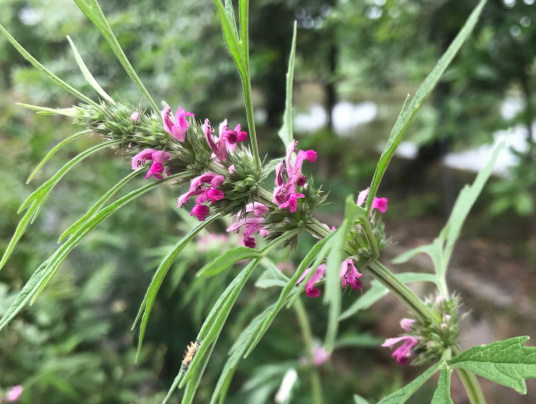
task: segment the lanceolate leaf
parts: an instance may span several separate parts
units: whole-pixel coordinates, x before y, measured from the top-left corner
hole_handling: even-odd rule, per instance
[[[196,276],[201,277],[210,277],[218,274],[231,266],[237,262],[242,260],[256,258],[260,257],[261,255],[260,251],[246,247],[237,247],[226,251],[214,260],[208,263],[197,272]]]
[[[134,328],[140,318],[141,319],[137,354],[137,358],[141,351],[144,335],[151,310],[161,285],[169,269],[179,254],[188,243],[202,230],[221,216],[221,214],[216,214],[202,222],[193,229],[174,246],[168,253],[162,261],[157,269],[149,286],[140,307],[132,328]]]
[[[529,340],[529,336],[523,336],[508,339],[487,345],[476,346],[469,349],[451,359],[448,364],[455,367],[459,367],[473,372],[494,382],[511,388],[522,394],[526,394],[527,391],[525,381],[526,378],[536,378],[536,347],[524,347],[525,343]]]
[[[0,32],[2,32],[8,40],[25,59],[29,61],[32,65],[44,75],[58,86],[63,88],[81,100],[85,101],[85,102],[94,106],[97,106],[97,104],[89,98],[72,87],[59,78],[47,69],[41,64],[22,47],[8,32],[0,23]]]
[[[273,309],[274,305],[271,305],[251,321],[251,322],[242,332],[231,348],[229,353],[229,357],[221,373],[216,386],[213,392],[210,404],[215,404],[220,397],[220,403],[224,402],[227,390],[239,362],[245,353],[255,335],[255,331],[258,327],[270,313]]]
[[[73,135],[63,140],[54,147],[41,161],[37,166],[29,177],[26,182],[28,184],[35,176],[48,160],[60,149],[68,143],[77,138],[83,135],[89,134],[91,132],[88,130],[84,130]]]
[[[8,310],[0,320],[0,330],[6,326],[24,307],[48,282],[65,259],[70,251],[95,227],[123,206],[153,188],[169,180],[184,176],[184,172],[173,176],[168,177],[158,182],[154,182],[146,185],[132,192],[116,201],[105,208],[92,217],[82,226],[48,259],[38,267],[30,279],[25,285],[13,303]]]
[[[296,46],[297,26],[296,20],[294,24],[293,36],[290,55],[289,58],[288,71],[286,77],[286,94],[285,109],[283,117],[283,124],[278,133],[286,148],[293,140],[293,111],[292,106],[293,84],[295,57]]]
[[[70,44],[72,49],[75,56],[75,59],[78,64],[80,69],[86,80],[93,88],[99,95],[111,104],[115,103],[113,99],[105,92],[95,79],[88,69],[78,51],[73,42],[69,36],[66,36]]]
[[[354,396],[354,404],[369,404],[369,402],[367,400],[360,396],[356,394]]]
[[[97,0],[78,0],[74,0],[77,5],[86,16],[99,30],[108,43],[110,47],[129,76],[149,103],[155,112],[159,112],[159,109],[140,79],[124,53],[112,30],[107,21]]]
[[[13,252],[18,242],[28,227],[37,217],[49,194],[55,186],[65,174],[79,162],[93,153],[97,151],[110,146],[120,141],[113,141],[99,144],[79,154],[64,165],[53,177],[43,184],[28,197],[23,203],[19,209],[18,214],[27,208],[27,211],[19,223],[15,232],[0,261],[0,269],[3,267]]]
[[[437,372],[444,363],[442,362],[438,362],[423,373],[410,383],[402,388],[381,400],[378,404],[400,404],[405,403],[412,394],[434,374]]]
[[[452,369],[450,368],[443,368],[440,373],[440,377],[439,379],[438,386],[433,396],[431,404],[454,404],[450,396],[450,384]]]
[[[408,106],[403,108],[391,133],[385,149],[377,165],[370,187],[369,193],[366,204],[366,211],[369,212],[383,176],[392,157],[409,125],[412,121],[415,115],[431,92],[435,87],[464,42],[468,38],[477,22],[479,17],[487,0],[481,0],[466,22],[464,26],[432,71],[427,77],[410,102]]]

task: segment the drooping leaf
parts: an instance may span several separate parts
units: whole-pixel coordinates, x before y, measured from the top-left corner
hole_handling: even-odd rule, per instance
[[[464,42],[468,38],[477,22],[479,17],[487,0],[481,0],[447,50],[440,59],[435,67],[432,71],[426,78],[407,107],[405,104],[391,132],[386,146],[378,162],[370,187],[365,210],[369,212],[384,174],[404,134],[415,115],[431,92],[435,87]]]
[[[346,310],[340,315],[339,320],[343,320],[348,318],[355,314],[358,311],[367,309],[382,298],[389,293],[389,290],[377,280],[373,280],[371,283],[371,287]],[[416,273],[403,273],[394,275],[403,283],[420,282],[437,282],[436,276],[432,274]]]
[[[286,148],[293,140],[293,110],[292,106],[293,84],[295,57],[296,47],[297,25],[296,20],[294,23],[292,44],[289,58],[288,71],[286,77],[286,91],[285,110],[283,116],[283,124],[278,133]]]
[[[494,382],[511,388],[522,394],[527,394],[525,378],[536,378],[536,347],[524,347],[525,343],[529,340],[529,336],[521,336],[489,344],[472,347],[451,359],[448,364],[452,366],[462,368],[493,381]]]
[[[450,368],[442,368],[440,374],[440,376],[437,389],[434,393],[431,404],[454,404],[450,396],[450,384],[452,369]]]
[[[190,241],[202,230],[221,216],[221,214],[215,214],[199,224],[177,243],[175,245],[168,253],[161,262],[154,275],[144,297],[133,325],[133,329],[141,317],[137,356],[138,357],[140,353],[146,328],[151,310],[161,285],[169,269],[179,254]]]
[[[444,365],[444,362],[439,362],[432,366],[419,376],[410,383],[393,393],[386,397],[381,400],[378,404],[401,404],[405,403],[412,394],[434,374],[439,370],[442,365]]]
[[[198,277],[210,277],[216,275],[225,270],[239,261],[247,259],[258,258],[261,254],[259,250],[246,247],[237,247],[226,251],[221,255],[201,268],[196,275]]]

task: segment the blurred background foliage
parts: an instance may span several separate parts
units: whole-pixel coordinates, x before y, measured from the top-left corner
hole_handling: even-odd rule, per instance
[[[141,358],[135,363],[136,334],[129,329],[160,257],[194,224],[189,216],[175,208],[176,188],[161,188],[124,209],[100,226],[65,262],[56,277],[31,308],[23,312],[0,337],[0,392],[17,383],[25,386],[22,403],[160,403],[179,368],[185,347],[194,337],[208,311],[233,274],[202,280],[194,278],[195,270],[240,240],[224,235],[225,225],[214,226],[183,252],[167,278],[152,313]],[[407,93],[413,93],[461,27],[475,2],[454,0],[259,0],[251,2],[251,62],[261,148],[270,158],[283,153],[277,135],[284,106],[286,72],[293,20],[298,22],[295,94],[297,113],[304,114],[305,123],[318,120],[311,105],[320,104],[323,118],[311,131],[297,127],[302,148],[317,148],[320,157],[314,169],[321,182],[329,183],[332,203],[319,214],[329,224],[339,224],[343,197],[368,186],[378,153],[378,146],[386,137]],[[515,165],[506,177],[495,179],[474,223],[480,231],[498,238],[497,226],[520,229],[512,240],[516,250],[535,267],[536,136],[533,127],[536,83],[536,7],[533,0],[490,0],[475,32],[415,122],[410,139],[418,150],[411,161],[397,161],[384,191],[391,197],[388,223],[447,213],[457,191],[458,174],[441,170],[437,180],[437,165],[447,153],[490,142],[496,131],[521,126],[526,134]],[[141,1],[102,1],[102,6],[121,45],[155,99],[196,112],[196,117],[245,123],[239,78],[223,43],[211,0]],[[76,130],[62,118],[37,116],[15,105],[16,101],[63,108],[75,102],[26,63],[4,38],[0,36],[0,212],[0,251],[5,248],[18,223],[17,209],[35,185],[24,186],[25,179],[49,148]],[[142,99],[102,38],[70,0],[0,0],[0,21],[16,39],[50,70],[87,94],[92,94],[79,71],[65,37],[70,34],[91,72],[111,96],[142,104]],[[0,275],[0,314],[4,312],[39,263],[54,250],[57,237],[112,185],[129,172],[129,162],[110,151],[87,160],[63,180],[47,203],[46,212],[33,225]],[[321,370],[323,382],[330,390],[330,403],[344,402],[355,392],[373,400],[403,385],[402,372],[384,355],[368,348],[378,346],[378,340],[370,336],[378,331],[380,319],[373,313],[361,313],[342,325],[341,334],[347,342]],[[293,311],[284,311],[259,347],[241,365],[231,387],[230,403],[271,403],[285,373],[291,366],[300,369],[293,403],[310,403],[307,368],[299,359],[305,354]],[[248,322],[274,298],[270,289],[252,289],[242,295],[222,335],[198,395],[198,402],[207,402],[228,349]],[[336,133],[335,108],[342,103],[356,104],[373,101],[378,109],[375,118],[341,136]],[[36,181],[44,181],[62,165],[62,158],[71,157],[97,140],[89,138],[73,142],[48,163]],[[322,305],[306,301],[315,336],[325,333]],[[303,238],[294,254],[301,257],[314,241]],[[508,99],[517,106],[512,114],[501,113]],[[293,256],[282,255],[281,260],[291,264]],[[348,293],[343,296],[347,303],[356,298]],[[424,391],[421,402],[430,402]]]

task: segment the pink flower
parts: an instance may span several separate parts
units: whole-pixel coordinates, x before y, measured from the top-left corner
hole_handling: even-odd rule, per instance
[[[189,125],[188,121],[186,120],[186,116],[194,117],[194,113],[187,112],[180,106],[178,110],[175,115],[175,121],[171,121],[171,109],[168,105],[162,112],[163,123],[165,131],[170,134],[180,142],[183,142],[185,139],[185,135]]]
[[[340,276],[341,280],[342,288],[346,288],[349,284],[354,290],[359,291],[362,287],[362,283],[360,280],[362,274],[358,272],[354,264],[352,259],[348,259],[343,261],[341,265],[340,272]]]
[[[341,287],[346,288],[349,284],[356,292],[362,288],[362,283],[360,279],[362,275],[357,270],[353,263],[352,258],[345,260],[341,263],[340,271]],[[305,286],[307,296],[314,298],[320,296],[321,292],[320,289],[314,288],[315,284],[325,276],[326,270],[326,265],[323,264],[318,266],[313,274]],[[307,268],[300,277],[296,285],[299,285],[305,278],[311,270],[313,268]]]
[[[8,402],[14,402],[18,400],[22,394],[23,392],[23,388],[21,385],[17,385],[12,387],[8,390],[6,397]]]
[[[325,275],[326,271],[326,265],[321,263],[315,270],[315,271],[305,286],[306,293],[308,297],[315,298],[321,295],[321,290],[314,287],[316,283],[322,279]],[[313,267],[310,267],[305,270],[298,280],[297,284],[295,285],[299,285],[306,277],[309,273]]]
[[[145,178],[147,179],[153,176],[157,179],[163,179],[162,173],[166,171],[165,170],[164,163],[171,157],[171,153],[163,151],[152,149],[145,149],[134,156],[132,160],[132,169],[136,170],[147,163],[149,161],[153,161],[152,165],[147,173]]]
[[[245,218],[233,224],[226,229],[227,232],[236,232],[243,227],[245,228],[243,235],[243,244],[250,248],[255,248],[256,244],[256,239],[252,236],[257,233],[264,237],[268,236],[268,230],[263,225],[265,219],[262,216],[269,212],[269,208],[261,203],[251,203],[246,206],[246,213],[253,212],[255,217],[251,218]]]
[[[233,153],[236,147],[236,143],[247,140],[247,133],[241,130],[240,124],[236,126],[234,130],[229,130],[227,120],[220,123],[219,130],[219,137],[215,137],[213,134],[214,131],[211,126],[210,122],[207,118],[203,126],[203,131],[208,144],[216,157],[221,161],[227,161],[227,153]]]
[[[331,355],[320,346],[316,345],[314,345],[312,349],[312,357],[314,366],[318,367],[329,360],[331,356]]]
[[[301,172],[304,159],[315,163],[317,156],[316,152],[312,150],[304,151],[299,149],[293,165],[291,162],[292,155],[296,150],[297,142],[295,141],[288,145],[286,153],[286,158],[279,163],[276,167],[276,175],[275,186],[273,197],[273,202],[278,204],[280,209],[284,209],[288,208],[290,212],[297,212],[297,200],[306,197],[301,193],[297,193],[296,186],[303,187],[306,183],[306,177]]]
[[[209,213],[210,209],[207,205],[201,205],[206,202],[212,203],[224,199],[224,193],[219,189],[226,179],[223,176],[215,174],[211,172],[207,172],[193,179],[192,179],[189,191],[181,195],[178,199],[178,207],[181,207],[189,202],[190,197],[197,196],[195,205],[190,214],[197,217],[199,221],[204,221],[207,214]]]
[[[415,320],[413,319],[404,318],[400,321],[400,325],[402,329],[409,332],[412,331]]]
[[[140,117],[140,116],[139,112],[136,111],[132,113],[130,117],[133,123],[137,123]]]
[[[397,362],[401,365],[404,365],[408,363],[410,358],[413,356],[412,348],[419,343],[416,337],[409,336],[402,336],[402,337],[386,339],[382,347],[389,347],[393,348],[395,345],[401,341],[405,341],[392,353],[391,357],[396,357]]]
[[[385,213],[388,207],[388,199],[386,198],[380,198],[374,197],[374,199],[371,208],[371,214],[374,209],[378,209],[381,213]],[[367,188],[359,193],[357,201],[357,206],[362,206],[366,200],[369,192],[369,188]]]

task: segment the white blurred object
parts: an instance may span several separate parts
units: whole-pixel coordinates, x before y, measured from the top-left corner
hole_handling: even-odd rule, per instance
[[[290,400],[291,394],[292,389],[297,380],[297,374],[296,370],[292,368],[287,371],[284,376],[279,389],[275,397],[275,403],[280,404],[286,403]]]

